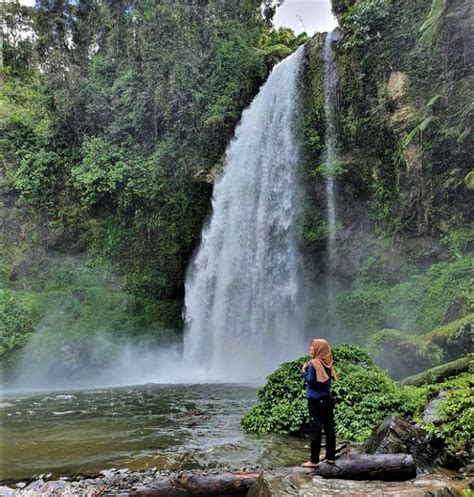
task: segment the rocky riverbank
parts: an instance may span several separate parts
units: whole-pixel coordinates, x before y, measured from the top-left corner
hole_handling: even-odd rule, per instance
[[[413,497],[428,496],[433,497],[456,496],[464,497],[474,490],[474,478],[468,474],[444,472],[420,476],[404,482],[362,481],[335,479],[327,479],[314,475],[312,471],[301,468],[288,468],[284,471],[257,467],[246,467],[237,472],[214,470],[205,471],[197,470],[180,472],[160,471],[153,469],[137,472],[132,472],[126,469],[113,469],[102,471],[100,475],[88,476],[81,475],[57,478],[47,475],[30,482],[19,482],[5,486],[0,486],[0,497],[72,496],[93,497],[124,497],[206,495],[247,495],[251,497],[267,497],[304,495],[308,497],[323,495],[328,497],[337,496],[382,496]],[[214,477],[222,482],[229,474],[238,475],[238,484],[224,486],[214,491],[205,490],[203,494],[196,485],[193,492],[178,487],[170,494],[169,490],[160,489],[160,483],[171,478],[188,482],[197,481],[202,477]]]

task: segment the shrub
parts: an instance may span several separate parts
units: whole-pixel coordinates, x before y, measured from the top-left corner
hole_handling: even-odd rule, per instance
[[[13,292],[0,289],[0,357],[14,349],[25,344],[29,336],[33,331],[33,321],[31,313],[23,301],[16,296]]]
[[[340,378],[333,384],[333,394],[336,402],[335,413],[337,436],[358,441],[362,441],[369,435],[375,424],[389,414],[397,413],[406,414],[414,411],[416,406],[410,391],[400,386],[372,361],[366,350],[354,345],[340,345],[333,348],[334,362]],[[307,407],[304,395],[304,383],[300,376],[301,365],[310,358],[303,357],[295,361],[283,364],[267,378],[267,383],[258,391],[258,402],[242,420],[242,426],[246,431],[260,433],[300,434],[305,424],[307,413]]]
[[[472,433],[474,433],[474,398],[473,394],[474,380],[473,370],[457,377],[435,385],[428,385],[412,389],[419,400],[417,420],[424,428],[433,433],[444,442],[446,453],[455,462],[466,462],[469,458],[472,451]],[[427,422],[422,418],[422,413],[427,402],[437,396],[440,392],[444,392],[444,397],[438,405],[434,418]]]

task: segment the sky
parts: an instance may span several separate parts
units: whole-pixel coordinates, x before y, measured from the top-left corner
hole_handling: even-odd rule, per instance
[[[317,32],[321,32],[330,31],[336,27],[336,21],[331,12],[330,0],[285,0],[284,4],[278,8],[275,16],[274,23],[276,27],[285,26],[292,28],[297,35],[305,30],[309,36]],[[33,0],[20,0],[21,4],[33,6],[36,1]]]
[[[285,0],[282,6],[277,9],[274,21],[275,27],[286,26],[292,28],[296,34],[306,31],[308,35],[312,35],[316,32],[324,32],[333,30],[336,27],[337,23],[331,11],[330,0]]]

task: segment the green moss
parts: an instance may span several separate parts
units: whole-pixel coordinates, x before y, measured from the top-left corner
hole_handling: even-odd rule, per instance
[[[383,314],[383,304],[386,297],[387,289],[375,285],[367,284],[357,287],[352,291],[340,293],[337,298],[337,304],[338,314],[345,328],[348,329],[353,337],[360,342],[364,342],[368,335],[381,327],[380,325]]]

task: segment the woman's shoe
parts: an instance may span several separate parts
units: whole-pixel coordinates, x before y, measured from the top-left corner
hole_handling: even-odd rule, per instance
[[[321,464],[319,463],[314,463],[310,461],[304,463],[300,465],[308,468],[315,468],[319,466]]]
[[[325,459],[327,460],[323,461],[329,464],[333,465],[337,462],[334,460],[329,460]]]

